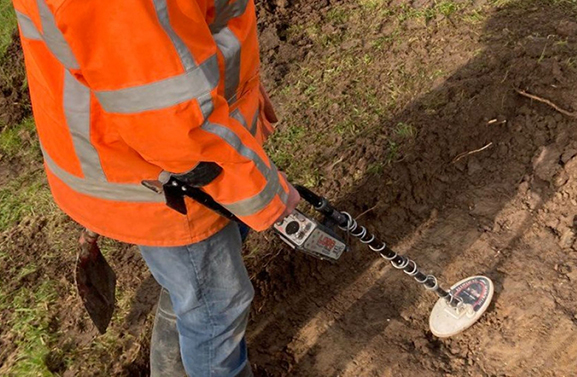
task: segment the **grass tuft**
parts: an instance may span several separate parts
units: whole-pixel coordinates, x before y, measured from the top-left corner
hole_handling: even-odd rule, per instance
[[[0,133],[0,154],[9,158],[17,157],[16,156],[27,159],[40,159],[40,149],[37,140],[35,126],[33,118],[30,117],[25,119],[18,125],[14,127],[5,127]]]
[[[50,345],[54,343],[57,334],[49,328],[52,317],[50,310],[51,305],[57,297],[55,285],[52,281],[42,281],[36,288],[22,287],[8,304],[5,294],[0,294],[0,304],[8,306],[14,313],[9,321],[11,332],[16,335],[16,344],[18,348],[16,359],[10,369],[11,375],[22,376],[53,376],[53,373],[49,370],[46,362],[51,352]]]
[[[416,132],[415,128],[411,125],[406,123],[400,122],[399,122],[396,127],[395,129],[395,133],[399,136],[404,139],[411,139],[415,137],[416,136]]]
[[[57,210],[51,198],[50,191],[46,184],[43,172],[39,170],[25,172],[3,186],[0,186],[0,232],[6,230],[26,217],[46,215]]]
[[[12,34],[17,27],[17,23],[15,13],[12,4],[12,0],[0,0],[0,58],[4,54],[7,48],[10,44],[12,40]]]
[[[339,8],[335,7],[337,8],[333,8],[327,12],[326,17],[327,21],[330,23],[337,24],[337,25],[346,23],[350,17],[345,9]]]

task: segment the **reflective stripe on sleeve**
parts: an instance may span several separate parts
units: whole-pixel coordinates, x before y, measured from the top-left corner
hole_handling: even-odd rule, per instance
[[[74,148],[81,165],[83,175],[86,179],[90,179],[102,181],[106,180],[101,164],[98,152],[92,144],[90,138],[90,90],[74,78],[74,76],[66,69],[64,79],[63,106],[67,124],[73,143]]]
[[[79,65],[62,33],[57,26],[53,15],[46,3],[45,0],[37,0],[38,7],[42,26],[42,36],[48,48],[61,63],[68,69],[78,69]]]
[[[229,21],[233,18],[239,17],[245,13],[249,0],[238,0],[232,3],[227,4],[227,0],[215,0],[215,17],[213,22],[211,23],[210,28],[212,35],[217,33],[224,28],[225,28]]]
[[[206,121],[201,128],[221,138],[241,155],[252,161],[264,177],[267,183],[263,189],[257,194],[249,198],[232,203],[219,203],[238,216],[250,216],[264,209],[274,198],[278,194],[284,191],[279,181],[278,171],[272,162],[270,169],[257,153],[243,144],[239,137],[231,130],[223,126]]]
[[[289,194],[288,191],[287,193],[281,185],[279,188],[279,193],[278,193],[281,200],[286,206],[287,202]]]
[[[42,36],[30,18],[26,15],[16,10],[16,14],[18,22],[22,35],[26,38],[32,40],[42,40]]]
[[[240,111],[239,109],[235,109],[235,110],[231,112],[230,116],[234,119],[241,123],[244,128],[248,130],[248,125],[244,117]]]
[[[59,179],[71,189],[76,192],[99,199],[127,202],[147,202],[162,203],[165,201],[163,195],[159,195],[139,184],[133,184],[113,183],[81,178],[67,172],[59,167],[46,152],[42,147],[41,147],[45,162],[49,170]]]
[[[160,23],[172,42],[179,55],[181,61],[184,67],[185,71],[189,71],[194,68],[196,64],[192,55],[188,48],[179,36],[175,32],[170,23],[167,6],[167,0],[153,0],[155,9]]]
[[[183,102],[199,98],[208,93],[218,85],[219,77],[218,61],[215,54],[199,66],[190,71],[180,75],[152,83],[116,90],[94,92],[104,110],[111,113],[127,114],[160,109],[176,105]]]
[[[240,79],[241,51],[241,46],[240,42],[234,33],[227,27],[213,35],[215,41],[223,56],[225,66],[224,75],[225,97],[229,103],[236,102],[236,92],[238,88]]]
[[[278,172],[275,166],[272,167],[271,172],[276,175],[276,180],[273,184],[270,180],[262,191],[257,194],[249,198],[245,199],[229,204],[222,204],[226,209],[238,216],[248,216],[257,213],[266,207],[273,199],[277,194],[281,196],[281,200],[286,204],[286,198],[288,195],[281,186],[278,180]]]
[[[232,111],[230,116],[237,121],[254,136],[256,135],[257,128],[257,124],[259,112],[259,109],[256,111],[251,124],[250,128],[246,121],[245,117],[242,114],[238,108],[233,111]]]
[[[207,121],[203,124],[202,129],[219,137],[222,139],[238,153],[244,157],[250,160],[255,164],[257,168],[265,177],[267,181],[271,178],[274,180],[278,180],[275,174],[271,174],[271,168],[269,168],[257,153],[243,144],[240,138],[230,129],[220,125],[212,123]]]
[[[215,7],[216,16],[213,22],[210,26],[210,29],[218,48],[223,56],[225,64],[224,80],[225,90],[225,97],[230,104],[236,101],[236,93],[240,82],[241,48],[241,43],[237,37],[227,26],[228,22],[232,19],[240,16],[245,13],[248,4],[248,0],[238,0],[233,3],[227,4],[223,1],[216,2]]]

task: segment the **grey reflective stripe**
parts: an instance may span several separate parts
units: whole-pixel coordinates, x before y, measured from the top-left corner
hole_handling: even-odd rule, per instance
[[[126,114],[166,108],[193,99],[198,99],[210,92],[218,85],[219,77],[218,61],[215,54],[199,66],[188,72],[174,77],[148,84],[123,89],[107,91],[95,91],[95,94],[104,110],[111,113],[119,113]]]
[[[237,135],[229,129],[223,126],[206,121],[201,128],[221,138],[240,154],[253,162],[264,177],[267,183],[264,189],[256,195],[250,198],[233,203],[228,204],[220,203],[238,216],[249,216],[261,210],[268,205],[279,191],[280,182],[276,168],[272,163],[270,169],[265,163],[258,154],[251,149],[245,146]]]
[[[230,115],[231,117],[241,123],[245,129],[246,129],[253,135],[251,136],[255,136],[257,131],[258,117],[260,109],[258,108],[254,115],[252,120],[250,130],[246,120],[238,108],[237,107]]]
[[[289,196],[288,192],[285,191],[282,186],[278,186],[280,187],[279,193],[278,193],[282,202],[285,204],[287,203],[288,197]]]
[[[228,5],[228,0],[214,0],[215,14],[217,16],[221,14],[222,14],[222,9],[223,11],[224,7]],[[216,16],[215,19],[216,21]]]
[[[172,42],[179,55],[181,61],[183,65],[185,70],[188,71],[194,68],[196,64],[190,52],[187,47],[182,40],[176,33],[170,24],[166,0],[154,0],[154,6],[160,23]]]
[[[205,120],[211,115],[214,109],[213,98],[212,100],[212,95],[211,93],[207,93],[197,99],[199,105],[202,113]]]
[[[30,18],[26,15],[16,10],[16,14],[18,22],[22,35],[26,38],[32,40],[42,40],[42,37],[35,25]]]
[[[225,65],[224,75],[225,97],[229,103],[234,102],[240,79],[241,51],[241,43],[233,32],[227,27],[212,35],[223,56]]]
[[[254,137],[256,134],[257,130],[258,118],[260,111],[260,107],[258,107],[253,117],[253,120],[251,124],[250,132]]]
[[[271,179],[279,180],[276,175],[271,173],[271,168],[269,168],[257,153],[243,144],[239,137],[231,130],[223,126],[206,121],[202,126],[202,129],[215,135],[220,137],[225,141],[235,150],[241,155],[252,161],[268,182]]]
[[[66,185],[76,192],[100,199],[127,202],[149,202],[160,203],[164,202],[164,195],[159,195],[139,184],[128,184],[104,182],[80,178],[65,171],[58,166],[46,152],[42,147],[45,162],[49,170]]]
[[[244,117],[238,108],[231,112],[230,116],[234,119],[241,123],[244,128],[248,130],[248,125]]]
[[[215,20],[211,23],[210,28],[212,34],[216,34],[226,26],[231,19],[241,16],[246,10],[248,4],[248,0],[238,0],[230,4],[227,3],[227,0],[215,0]]]
[[[220,80],[220,72],[218,62],[218,58],[216,54],[215,54],[209,58],[201,64],[199,68],[201,69],[204,75],[204,83],[210,87],[209,91],[217,87]]]
[[[57,26],[53,15],[46,3],[45,0],[37,0],[38,7],[42,26],[42,36],[48,48],[61,63],[68,69],[78,69],[79,65],[62,33]]]
[[[278,172],[274,166],[271,172],[277,176],[277,180],[268,181],[264,189],[257,194],[249,198],[245,199],[229,204],[221,204],[228,210],[238,216],[250,216],[260,211],[266,207],[280,191],[284,191],[278,180]]]
[[[216,43],[223,56],[225,64],[224,82],[225,86],[225,97],[230,104],[236,101],[236,94],[239,84],[240,79],[241,49],[241,43],[233,32],[226,26],[231,19],[241,16],[246,10],[248,0],[238,0],[230,4],[226,4],[224,0],[215,0],[215,18],[210,27],[211,32]]]
[[[84,178],[105,181],[106,179],[102,169],[98,153],[92,144],[90,138],[90,90],[85,86],[76,80],[70,72],[66,69],[64,81],[63,106],[67,124],[69,129],[76,154],[80,162]]]
[[[207,122],[209,117],[212,113],[214,110],[214,105],[212,97],[210,93],[207,93],[199,98],[198,101],[203,117]]]

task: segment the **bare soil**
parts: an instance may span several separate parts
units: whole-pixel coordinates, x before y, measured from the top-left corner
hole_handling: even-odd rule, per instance
[[[288,91],[300,69],[318,69],[323,57],[343,52],[313,43],[298,33],[289,33],[290,27],[325,21],[334,6],[356,9],[358,1],[313,1],[272,0],[258,3],[263,73],[282,117],[304,119],[306,129],[316,131],[326,139],[326,147],[301,145],[294,159],[313,154],[323,179],[316,189],[388,241],[393,248],[414,258],[420,267],[437,275],[446,287],[470,275],[483,274],[495,281],[495,301],[478,324],[459,336],[444,340],[435,338],[428,329],[428,316],[436,298],[353,240],[352,251],[333,264],[289,251],[270,235],[252,236],[247,251],[255,244],[268,252],[247,255],[247,265],[257,292],[247,336],[255,376],[577,376],[577,297],[574,286],[577,276],[577,120],[517,94],[516,87],[547,98],[570,111],[577,109],[577,20],[575,12],[552,1],[511,1],[499,9],[482,0],[473,3],[489,16],[479,24],[437,16],[424,24],[388,19],[357,20],[347,23],[348,30],[361,26],[355,22],[375,23],[374,34],[389,35],[394,28],[402,33],[371,65],[371,81],[361,82],[382,98],[391,95],[385,84],[390,78],[391,67],[404,66],[411,75],[419,74],[418,67],[433,66],[446,73],[415,91],[411,98],[377,119],[378,127],[348,140],[325,126],[347,109],[305,108],[300,113],[287,111]],[[47,276],[60,276],[59,295],[52,306],[54,332],[60,332],[55,351],[47,359],[54,374],[148,376],[148,339],[158,289],[134,248],[110,243],[108,257],[119,275],[119,289],[130,293],[123,321],[113,322],[114,345],[105,351],[93,349],[98,358],[65,367],[66,355],[81,347],[89,347],[96,335],[72,289],[73,250],[64,251],[57,235],[72,235],[78,229],[64,217],[28,219],[0,238],[3,249],[20,257],[5,275],[10,290],[17,290]],[[339,98],[357,84],[355,77],[342,77],[325,96]],[[37,261],[38,249],[52,256],[32,275],[19,276],[18,268]],[[16,344],[0,332],[0,367],[9,360]],[[414,126],[413,138],[401,138],[391,130],[400,123]],[[352,49],[360,54],[371,52],[371,44],[361,40],[340,49]],[[13,167],[3,163],[0,176],[16,174]],[[488,148],[455,161],[456,157],[492,143]],[[412,5],[427,9],[437,2],[422,0]],[[381,168],[369,174],[355,174],[379,163]],[[401,147],[391,160],[391,140]],[[13,314],[4,311],[0,316],[1,324]],[[392,0],[391,7],[404,3]]]
[[[27,116],[31,113],[29,94],[25,84],[25,74],[23,58],[20,45],[20,40],[18,34],[14,32],[12,41],[13,41],[4,55],[0,57],[0,132],[4,127],[13,126],[21,122]]]
[[[384,121],[384,127],[402,122],[417,126],[417,135],[411,143],[405,143],[401,160],[385,168],[382,173],[349,185],[350,174],[368,163],[386,160],[390,141],[376,136],[358,137],[352,146],[330,148],[347,163],[323,166],[326,179],[321,190],[338,199],[339,206],[356,215],[366,212],[361,221],[390,241],[398,251],[412,255],[425,270],[432,271],[448,284],[479,273],[490,277],[497,287],[493,305],[479,323],[463,334],[447,340],[436,339],[428,330],[428,316],[436,298],[358,244],[335,266],[299,254],[282,253],[264,267],[254,266],[255,284],[260,294],[249,330],[252,361],[259,376],[572,376],[577,374],[577,308],[574,282],[577,278],[577,245],[575,241],[577,206],[577,132],[575,119],[561,115],[547,106],[519,96],[514,88],[521,88],[548,98],[571,111],[577,104],[575,70],[565,64],[576,53],[577,27],[574,16],[560,7],[543,2],[516,2],[492,11],[481,31],[461,24],[454,28],[436,28],[434,22],[422,30],[410,30],[411,39],[394,48],[384,61],[373,64],[375,80],[386,80],[378,66],[403,65],[408,59],[430,60],[453,74],[413,100],[403,111]],[[329,2],[300,2],[289,6],[279,0],[280,16],[272,17],[271,23],[282,30],[283,20],[298,17],[321,17],[330,7]],[[306,44],[293,40],[289,49],[279,36],[277,54],[264,54],[275,69],[269,74],[270,84],[282,86],[287,64],[281,52]],[[302,69],[325,51],[312,49],[294,57]],[[461,153],[476,150],[492,142],[492,147],[452,163]],[[474,58],[463,61],[470,51],[475,51]],[[385,23],[380,28],[384,31],[391,28]]]

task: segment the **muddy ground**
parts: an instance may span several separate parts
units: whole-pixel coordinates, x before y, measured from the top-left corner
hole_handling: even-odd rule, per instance
[[[463,12],[425,12],[441,3],[427,0],[378,2],[278,0],[258,3],[264,78],[281,115],[280,135],[293,135],[290,127],[298,123],[307,137],[291,141],[273,140],[272,153],[279,156],[279,166],[301,180],[310,178],[296,160],[314,164],[313,181],[317,189],[389,241],[395,249],[416,259],[420,267],[449,284],[478,273],[495,281],[495,301],[480,322],[461,335],[445,340],[435,338],[428,329],[428,316],[436,298],[357,243],[336,265],[286,250],[272,235],[251,236],[246,250],[248,267],[257,293],[247,335],[255,376],[577,376],[577,295],[573,287],[577,279],[577,115],[566,114],[517,94],[518,88],[548,99],[570,112],[577,108],[577,13],[569,1],[455,1]],[[13,253],[42,248],[54,255],[35,275],[19,275],[11,289],[18,289],[43,276],[60,275],[59,298],[54,297],[52,330],[60,334],[46,360],[56,375],[147,375],[148,338],[158,289],[133,248],[111,243],[105,249],[119,274],[119,288],[127,292],[109,335],[98,338],[105,349],[94,346],[97,336],[73,294],[71,274],[73,252],[60,254],[59,236],[77,229],[64,216],[30,217],[2,236],[0,244]],[[368,61],[363,71],[355,64],[325,82],[315,80],[315,72],[334,73],[324,65],[329,57],[344,64],[351,55]],[[17,343],[0,335],[0,365],[9,363]],[[67,361],[78,347],[99,356],[95,359]],[[351,117],[352,110],[369,113],[378,108],[370,119]],[[350,117],[354,127],[343,130],[333,126]],[[280,158],[276,148],[291,146],[290,158]],[[6,175],[14,175],[14,162],[1,162]],[[314,73],[305,87],[301,86],[303,69]],[[32,255],[14,262],[21,267],[35,260]],[[353,16],[344,23],[335,8]],[[382,109],[371,101],[389,101]],[[408,8],[413,16],[398,16]],[[324,98],[320,106],[309,101]],[[407,82],[401,89],[391,83]]]

